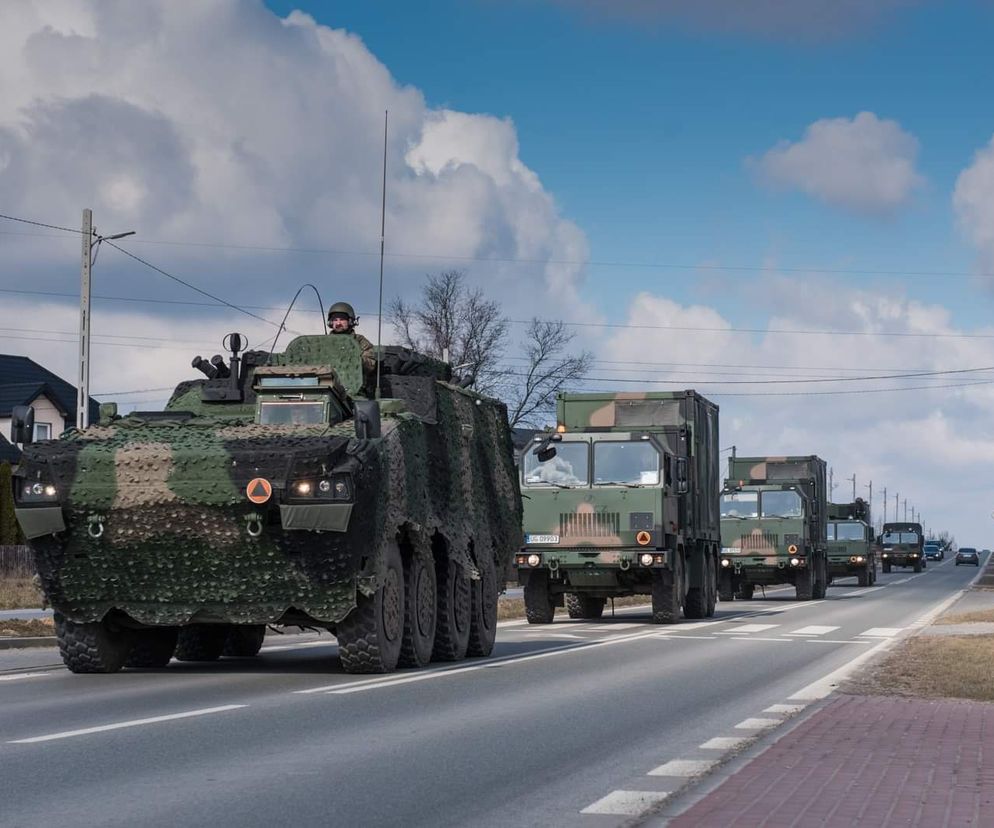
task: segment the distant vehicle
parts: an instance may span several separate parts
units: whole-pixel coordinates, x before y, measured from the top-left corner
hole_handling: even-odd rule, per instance
[[[869,504],[858,497],[854,502],[843,504],[828,503],[827,546],[829,584],[837,577],[856,576],[859,586],[870,586],[876,581],[876,546],[871,527]]]
[[[936,542],[926,542],[924,546],[924,554],[926,559],[933,560],[944,560],[944,550],[940,543]]]
[[[979,567],[979,554],[975,548],[967,547],[961,547],[956,554],[955,563],[957,566],[961,564],[972,564]]]
[[[926,566],[923,550],[923,542],[922,527],[920,523],[884,523],[882,534],[877,541],[882,548],[881,557],[883,573],[890,573],[892,566],[907,567],[911,566],[917,574]]]

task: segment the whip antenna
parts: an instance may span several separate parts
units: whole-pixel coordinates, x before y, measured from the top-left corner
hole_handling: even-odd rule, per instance
[[[379,296],[376,362],[376,377],[375,398],[380,399],[381,393],[382,324],[385,243],[385,209],[387,162],[388,110],[385,110],[384,128],[382,188],[381,213],[381,242],[379,272]]]

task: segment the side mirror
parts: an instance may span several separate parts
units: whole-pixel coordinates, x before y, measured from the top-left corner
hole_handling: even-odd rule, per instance
[[[375,400],[360,400],[355,402],[355,408],[354,412],[356,437],[360,439],[368,439],[379,438],[382,434],[379,402]]]
[[[676,489],[678,494],[686,494],[689,490],[688,471],[687,458],[676,458]]]
[[[15,406],[12,411],[11,428],[11,442],[15,444],[29,445],[33,442],[34,436],[35,413],[32,406]]]
[[[543,463],[553,459],[557,454],[557,450],[555,446],[550,445],[548,446],[540,446],[534,450],[534,454],[538,457],[539,461]]]

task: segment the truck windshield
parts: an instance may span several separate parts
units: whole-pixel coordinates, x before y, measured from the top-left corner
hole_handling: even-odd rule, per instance
[[[722,495],[720,505],[722,518],[753,518],[758,517],[758,506],[759,498],[757,492],[741,492],[737,493],[729,493]]]
[[[864,524],[856,522],[850,522],[848,523],[838,523],[829,525],[829,540],[861,541],[866,539],[866,533]]]
[[[795,491],[764,491],[761,496],[762,504],[762,518],[793,518],[802,516],[802,506],[800,497]]]
[[[888,532],[883,535],[882,540],[883,544],[890,544],[894,545],[898,544],[913,545],[917,545],[919,541],[918,535],[913,532]]]
[[[555,444],[556,456],[544,462],[540,461],[531,446],[526,452],[524,459],[524,484],[530,486],[548,486],[573,487],[587,485],[589,478],[589,444],[585,442],[564,442]]]
[[[305,425],[320,424],[325,422],[324,405],[323,401],[296,401],[264,401],[260,403],[260,423],[275,425]]]
[[[604,441],[594,443],[594,485],[620,484],[625,485],[658,485],[660,478],[659,470],[660,466],[658,450],[649,441]]]

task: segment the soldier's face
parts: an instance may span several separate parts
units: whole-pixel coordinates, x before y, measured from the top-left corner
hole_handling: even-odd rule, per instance
[[[332,332],[338,333],[347,332],[349,329],[349,320],[347,316],[337,314],[331,318],[330,327]]]

